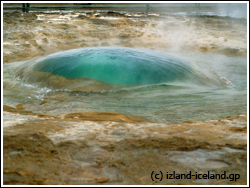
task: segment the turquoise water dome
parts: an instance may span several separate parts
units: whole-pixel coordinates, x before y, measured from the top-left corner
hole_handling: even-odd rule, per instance
[[[55,75],[59,75],[68,78],[89,78],[98,80],[107,83],[118,85],[139,85],[150,84],[167,83],[177,81],[188,81],[204,84],[213,80],[218,80],[197,66],[168,55],[154,52],[136,49],[116,47],[94,47],[92,48],[84,48],[65,51],[53,54],[38,60],[34,66],[34,70],[44,72],[49,72]]]

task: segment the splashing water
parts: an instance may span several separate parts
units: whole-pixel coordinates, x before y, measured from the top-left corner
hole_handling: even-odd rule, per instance
[[[4,104],[14,106],[21,103],[25,103],[25,109],[36,112],[47,113],[51,115],[60,116],[74,112],[105,111],[118,112],[142,117],[149,121],[160,122],[176,123],[188,120],[194,121],[215,118],[221,118],[239,113],[246,113],[246,106],[247,88],[246,65],[246,57],[229,57],[221,55],[211,54],[202,54],[198,53],[188,54],[188,58],[183,60],[164,54],[143,50],[125,48],[103,47],[96,48],[87,48],[71,50],[57,53],[45,57],[24,62],[17,62],[9,64],[4,64]],[[184,57],[183,54],[175,54],[176,57]]]
[[[138,50],[127,48],[100,47],[98,48],[89,48],[77,49],[56,53],[40,59],[30,67],[28,67],[28,71],[21,75],[27,80],[36,80],[37,75],[42,72],[50,73],[71,79],[82,78],[88,78],[97,80],[106,83],[117,85],[140,85],[166,83],[179,82],[188,82],[203,85],[209,85],[220,86],[224,84],[219,78],[194,64],[190,63],[168,55],[142,50]],[[40,81],[47,80],[47,75],[45,77]],[[35,75],[30,72],[35,70]]]

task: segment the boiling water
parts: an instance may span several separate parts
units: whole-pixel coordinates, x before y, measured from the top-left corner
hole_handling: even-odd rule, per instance
[[[193,121],[204,120],[229,116],[247,112],[247,58],[195,52],[174,54],[169,55],[160,53],[136,49],[102,47],[104,48],[92,48],[72,50],[58,53],[42,58],[37,58],[33,60],[4,64],[4,85],[3,100],[5,105],[14,106],[21,103],[25,104],[25,109],[35,112],[58,116],[63,116],[71,112],[105,111],[117,112],[139,116],[153,122],[178,123],[188,120]]]

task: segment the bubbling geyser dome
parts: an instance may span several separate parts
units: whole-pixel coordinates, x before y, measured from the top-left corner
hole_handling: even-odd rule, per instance
[[[182,82],[189,82],[201,85],[210,85],[221,86],[222,82],[219,78],[210,72],[203,69],[197,65],[186,62],[174,57],[159,53],[136,49],[116,47],[95,47],[91,48],[74,49],[53,54],[39,59],[27,69],[37,72],[50,73],[70,79],[84,78],[97,80],[106,83],[117,85],[143,85],[163,83]],[[27,75],[27,70],[22,73]],[[24,75],[22,76],[27,78],[30,76]]]

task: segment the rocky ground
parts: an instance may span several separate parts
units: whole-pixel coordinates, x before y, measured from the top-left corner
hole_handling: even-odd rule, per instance
[[[187,184],[226,184],[247,185],[247,114],[240,114],[222,119],[193,122],[188,121],[178,124],[170,124],[147,122],[143,118],[108,112],[99,112],[71,113],[61,117],[51,116],[32,112],[24,109],[24,104],[20,104],[15,107],[3,105],[3,184],[96,184],[100,185],[113,184],[151,184],[155,185],[166,184],[176,185]],[[247,56],[247,28],[246,19],[237,19],[228,17],[175,15],[163,16],[156,14],[128,14],[109,11],[109,12],[69,13],[24,13],[16,12],[12,13],[4,12],[3,17],[3,62],[7,63],[47,55],[59,51],[83,47],[104,46],[119,46],[145,48],[160,51],[176,51],[183,50],[209,52],[239,56]],[[240,178],[231,182],[230,179],[197,179],[193,176],[189,179],[166,179],[166,174],[174,172],[181,174],[192,172],[202,174],[210,173],[217,174],[226,172],[228,177],[231,174],[239,174]],[[164,175],[161,181],[154,178],[154,173],[160,174],[160,170]]]
[[[225,17],[207,16],[160,16],[156,14],[147,15],[142,13],[139,16],[134,13],[126,14],[112,12],[88,13],[72,13],[68,14],[64,13],[59,14],[51,13],[35,13],[23,14],[18,12],[12,13],[4,13],[3,22],[3,35],[4,41],[3,45],[4,49],[3,56],[5,63],[17,60],[47,55],[59,51],[83,47],[104,46],[115,46],[149,48],[165,51],[180,50],[193,50],[205,52],[212,52],[235,55],[247,55],[247,46],[246,19],[237,19]]]

